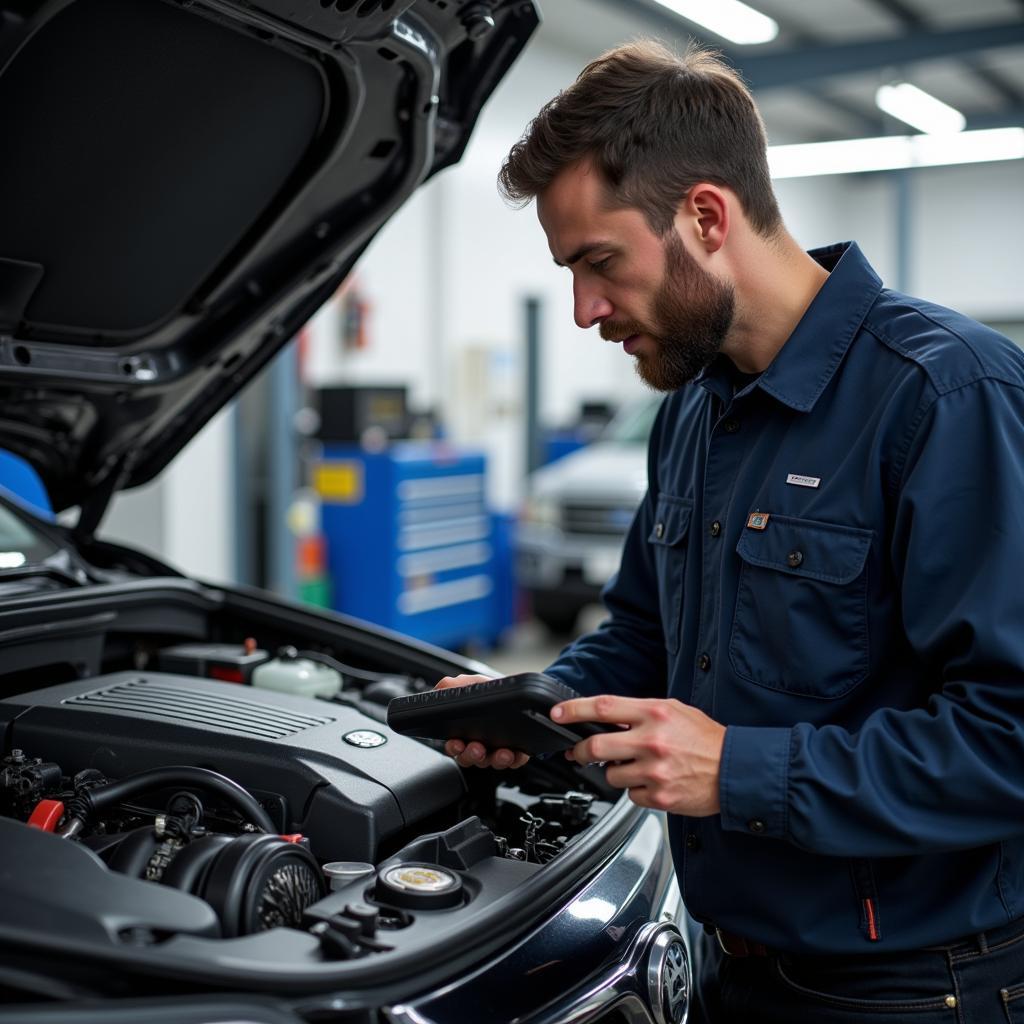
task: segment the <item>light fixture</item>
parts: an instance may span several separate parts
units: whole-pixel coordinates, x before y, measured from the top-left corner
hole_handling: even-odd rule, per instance
[[[769,168],[773,179],[786,178],[998,161],[1024,158],[1024,127],[1014,127],[939,135],[895,136],[846,140],[818,143],[769,146],[768,151]]]
[[[655,0],[662,6],[672,12],[706,28],[729,41],[740,44],[757,44],[770,42],[778,35],[778,25],[774,20],[738,0]]]
[[[955,133],[964,130],[966,119],[962,113],[912,84],[906,82],[881,86],[876,93],[876,104],[883,111],[925,133]]]

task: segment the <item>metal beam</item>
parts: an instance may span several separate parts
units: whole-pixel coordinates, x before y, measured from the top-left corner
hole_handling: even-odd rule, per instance
[[[697,25],[669,12],[650,0],[627,0],[634,10],[650,20],[658,32],[669,38],[690,39],[700,44],[725,52],[731,63],[736,66],[736,58],[727,52],[725,45],[720,38],[704,31]],[[803,86],[815,99],[832,108],[859,126],[859,131],[866,135],[879,134],[883,120],[872,111],[865,111],[862,106],[830,95],[825,89],[812,84]],[[773,18],[795,47],[812,48],[820,45],[820,39],[811,32],[791,20],[772,13]],[[623,0],[601,0],[605,5],[618,11],[622,10]]]
[[[923,31],[890,39],[876,38],[835,45],[820,45],[810,50],[799,48],[758,55],[731,49],[726,52],[730,61],[740,71],[753,90],[799,85],[815,80],[867,71],[892,65],[906,65],[942,57],[959,56],[980,50],[1024,43],[1024,22],[1004,22],[966,29]]]
[[[295,538],[288,524],[288,511],[293,501],[298,479],[298,460],[294,423],[298,402],[298,352],[294,338],[277,355],[270,365],[270,386],[267,517],[268,585],[276,594],[291,600],[297,599],[295,552]]]
[[[995,70],[987,67],[973,59],[966,62],[974,76],[984,83],[1005,102],[1015,107],[1024,106],[1024,92],[1006,77]]]
[[[910,7],[902,0],[870,0],[870,3],[878,9],[890,14],[901,26],[918,29],[927,27],[927,19],[917,11]]]
[[[981,64],[976,58],[964,59],[963,64],[975,78],[983,83],[990,91],[1012,107],[1024,106],[1024,94],[1016,85],[1003,75]],[[869,0],[875,7],[891,15],[903,28],[917,31],[931,27],[928,19],[901,0]]]
[[[804,89],[807,93],[815,99],[837,111],[858,126],[857,131],[868,136],[883,135],[885,119],[877,109],[868,110],[862,105],[848,99],[829,94],[825,89],[812,86]]]
[[[824,81],[817,81],[802,68],[792,81],[778,81],[778,75],[771,65],[777,63],[784,70],[795,54],[804,59],[824,53],[848,50],[847,44],[836,48],[823,43],[806,26],[771,13],[794,48],[761,55],[731,50],[726,54],[732,63],[741,70],[752,89],[798,85],[816,99],[859,123],[862,134],[870,136],[884,135],[885,121],[881,113],[846,99],[830,95]],[[722,46],[690,23],[645,0],[629,0],[632,7],[649,18],[667,37],[690,38],[705,45]],[[1010,109],[984,115],[968,116],[968,129],[976,129],[1024,125],[1021,114],[1024,103],[1014,102]],[[926,22],[900,0],[875,0],[878,6],[917,31]],[[858,50],[867,50],[870,58],[880,45],[901,46],[908,37],[901,36],[890,40],[873,40],[852,44]],[[963,46],[963,32],[921,32],[928,40],[937,35],[945,46]],[[983,30],[998,35],[999,45],[1017,41],[1006,36],[1006,22]],[[911,61],[913,60],[870,59],[865,67],[870,68]],[[831,58],[827,56],[819,62],[823,65],[820,77],[824,79],[838,70],[831,66]],[[606,4],[621,11],[622,0],[602,0]],[[765,71],[756,71],[758,62],[770,62]],[[756,79],[755,74],[768,81],[767,85]],[[931,54],[913,59],[927,59]]]
[[[803,87],[804,91],[821,103],[831,108],[859,126],[859,130],[867,136],[882,132],[883,119],[877,109],[866,110],[858,103],[831,94],[827,87],[827,83],[808,83]],[[807,50],[822,45],[821,39],[805,28],[788,18],[783,19],[776,15],[772,15],[793,45]]]
[[[967,114],[966,130],[981,130],[1008,127],[1024,127],[1024,105],[1013,108],[1009,108],[994,112],[973,115]]]

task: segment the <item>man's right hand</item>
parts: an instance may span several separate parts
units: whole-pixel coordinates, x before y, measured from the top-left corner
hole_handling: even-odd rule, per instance
[[[444,750],[462,767],[492,767],[496,769],[519,768],[527,763],[529,756],[525,753],[502,748],[490,752],[478,741],[465,742],[457,739],[451,739],[446,742]],[[491,677],[480,675],[461,675],[456,677],[446,677],[440,680],[435,689],[463,686],[486,681]]]

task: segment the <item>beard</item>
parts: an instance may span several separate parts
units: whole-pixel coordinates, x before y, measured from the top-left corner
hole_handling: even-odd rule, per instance
[[[734,318],[735,296],[731,285],[723,283],[702,268],[686,249],[682,241],[673,229],[665,242],[666,272],[652,303],[652,326],[636,321],[604,321],[600,326],[600,335],[607,340],[623,340],[635,334],[645,334],[657,342],[653,352],[636,354],[636,372],[651,389],[666,392],[676,390],[692,380],[711,363],[721,350]]]

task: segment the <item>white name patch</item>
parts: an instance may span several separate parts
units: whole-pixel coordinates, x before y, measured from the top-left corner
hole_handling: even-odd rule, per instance
[[[820,478],[795,474],[789,474],[786,480],[787,484],[811,488],[818,488],[821,482]]]

